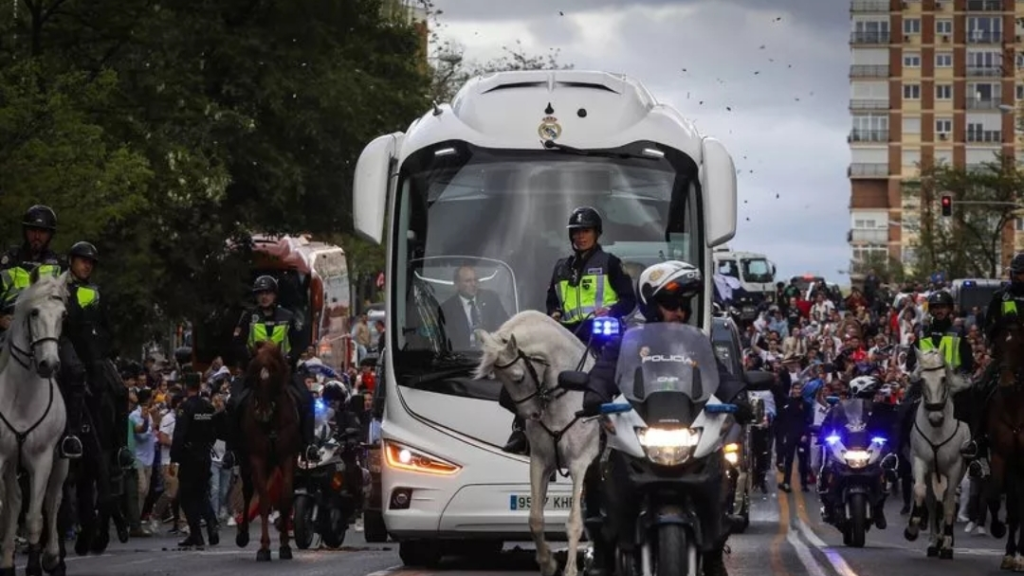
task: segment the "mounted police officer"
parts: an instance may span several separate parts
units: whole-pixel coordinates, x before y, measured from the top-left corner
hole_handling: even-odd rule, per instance
[[[0,326],[5,332],[9,327],[18,295],[30,285],[30,274],[37,268],[40,276],[46,275],[59,276],[61,272],[60,258],[48,247],[57,229],[57,221],[54,211],[47,206],[35,205],[27,210],[22,220],[23,244],[12,247],[0,259],[0,321]],[[59,450],[63,458],[79,458],[83,451],[80,439],[73,432],[81,428],[80,413],[69,406],[67,431],[59,446]],[[68,378],[60,377],[58,383],[64,398],[81,397],[81,392],[76,392],[73,387],[85,384],[77,382],[67,382]],[[70,344],[66,338],[62,338],[60,355],[63,362]]]
[[[974,475],[987,476],[989,469],[987,457],[988,448],[985,436],[985,425],[988,405],[995,387],[996,375],[1002,362],[1001,348],[993,346],[993,357],[983,376],[978,380],[970,422],[972,440],[964,447],[963,455],[974,460],[971,464],[971,470]],[[1010,284],[997,290],[993,295],[987,310],[985,331],[987,339],[991,344],[1003,331],[1010,319],[1024,319],[1024,253],[1017,253],[1011,261],[1009,269]]]
[[[294,370],[301,351],[292,348],[291,342],[299,340],[293,313],[277,304],[278,282],[270,275],[262,275],[255,280],[252,290],[259,306],[252,314],[243,316],[234,333],[235,339],[241,339],[244,334],[246,356],[252,358],[257,342],[270,341],[279,347]],[[300,423],[305,449],[305,460],[318,461],[319,451],[315,444],[314,432],[315,422],[312,396],[299,378],[293,378],[290,383],[299,403]],[[241,408],[251,389],[251,383],[245,381],[240,394],[231,396],[231,419],[227,450],[226,460],[229,464],[234,461],[241,433]]]
[[[931,292],[927,300],[930,323],[923,329],[913,346],[922,352],[937,350],[943,355],[945,363],[956,373],[965,377],[973,373],[974,364],[972,347],[960,329],[954,326],[953,315],[955,301],[950,293],[944,290]],[[908,442],[915,416],[918,402],[921,396],[921,379],[915,379],[908,390],[905,400],[901,405],[901,444]],[[911,373],[917,368],[917,353],[909,353],[906,358],[906,370]],[[964,452],[969,451],[969,446],[964,446]]]
[[[213,511],[209,494],[209,484],[212,464],[211,451],[217,438],[216,410],[211,403],[200,395],[201,379],[199,374],[190,372],[184,376],[187,398],[178,408],[170,455],[172,462],[178,462],[179,491],[178,497],[189,523],[189,536],[179,543],[179,547],[203,546],[204,542],[201,530],[201,520],[205,520],[210,544],[216,546],[219,542],[218,520]]]
[[[69,269],[67,315],[64,326],[60,348],[61,360],[61,375],[59,379],[68,410],[69,430],[83,434],[82,439],[90,444],[89,453],[96,458],[85,465],[96,468],[96,489],[99,504],[106,507],[119,490],[122,467],[131,465],[133,458],[127,447],[127,391],[121,382],[111,360],[111,333],[104,310],[101,306],[99,287],[89,281],[99,260],[98,249],[89,242],[81,241],[74,244],[69,251],[67,259]],[[111,422],[102,423],[97,421],[104,413],[103,398],[109,398],[114,418]],[[97,425],[109,433],[112,445],[102,446]],[[90,535],[83,531],[79,536],[82,547],[86,547]],[[112,453],[105,450],[117,450],[117,467],[113,464]],[[119,513],[114,509],[115,520],[119,520]]]
[[[568,220],[567,228],[573,254],[560,260],[555,265],[546,300],[547,314],[558,321],[585,343],[590,343],[590,318],[607,316],[622,319],[632,313],[636,305],[636,298],[632,281],[617,257],[604,251],[598,241],[603,231],[603,220],[595,208],[584,206],[573,210]],[[517,414],[513,422],[513,432],[503,450],[511,453],[526,454],[528,447],[523,419]],[[503,386],[498,403],[515,414],[515,405]]]

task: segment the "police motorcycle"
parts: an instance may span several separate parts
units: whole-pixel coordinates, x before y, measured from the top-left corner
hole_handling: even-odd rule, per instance
[[[622,395],[601,407],[601,417],[608,447],[603,464],[606,513],[619,539],[616,554],[617,571],[620,576],[671,576],[700,574],[701,549],[708,519],[723,512],[723,489],[727,467],[723,449],[737,406],[720,402],[714,395],[719,383],[716,358],[708,337],[698,329],[684,324],[654,323],[629,328],[623,336],[615,378]],[[585,388],[587,374],[578,372],[564,372],[558,377],[563,388]],[[595,319],[595,334],[614,335],[620,330],[618,322],[611,319],[603,330],[597,327]],[[633,545],[623,549],[623,537]]]
[[[841,401],[838,396],[828,396],[827,401],[831,408],[832,425],[827,429],[812,428],[812,432],[824,435],[822,444],[823,452],[822,475],[827,474],[827,480],[819,481],[822,517],[825,522],[837,528],[843,535],[844,546],[864,547],[867,532],[872,525],[872,504],[885,496],[886,479],[897,466],[896,456],[888,450],[889,438],[877,435],[872,436],[867,429],[869,401],[855,398]]]
[[[729,519],[732,533],[744,533],[749,526],[750,520],[751,493],[754,485],[754,464],[751,439],[751,426],[743,426],[734,421],[726,436],[723,451],[727,472],[728,482],[726,508],[726,512]],[[776,377],[772,373],[760,371],[750,371],[743,375],[749,390],[769,390]],[[752,398],[751,403],[755,416],[755,422],[763,421],[767,417],[763,401],[759,398]]]
[[[319,534],[324,545],[329,548],[339,548],[344,542],[349,525],[353,522],[362,506],[362,486],[353,486],[349,478],[355,476],[346,474],[348,467],[359,467],[355,455],[359,449],[358,430],[350,429],[336,433],[330,425],[333,413],[324,400],[318,398],[315,402],[316,424],[316,442],[319,448],[319,462],[310,462],[299,456],[296,478],[293,511],[294,538],[299,549],[307,549],[313,544],[314,536]],[[362,478],[362,472],[357,477]]]

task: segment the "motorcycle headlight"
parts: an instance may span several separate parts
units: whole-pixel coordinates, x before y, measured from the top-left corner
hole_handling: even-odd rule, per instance
[[[727,463],[732,466],[736,466],[739,461],[739,449],[740,447],[738,443],[729,443],[724,448],[724,457]]]
[[[650,427],[648,428],[638,428],[636,431],[639,442],[644,449],[647,456],[654,463],[668,466],[681,464],[689,458],[694,448],[698,443],[700,438],[700,430],[692,430],[685,428],[668,428]]]
[[[870,459],[870,454],[864,450],[848,450],[843,455],[846,464],[852,468],[857,469],[865,467],[868,463]]]

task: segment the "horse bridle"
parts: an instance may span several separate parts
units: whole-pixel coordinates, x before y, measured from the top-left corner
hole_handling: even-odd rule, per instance
[[[940,412],[944,410],[949,399],[950,395],[950,384],[947,382],[945,386],[942,387],[942,392],[941,401],[933,403],[924,402],[924,395],[922,389],[922,402],[926,411],[931,412]],[[946,365],[929,368],[921,368],[921,372],[929,372],[941,370],[946,370]]]
[[[551,401],[558,398],[566,392],[564,389],[556,388],[549,388],[540,377],[535,367],[534,362],[545,367],[551,366],[541,358],[528,356],[521,350],[517,350],[517,354],[515,358],[506,364],[503,365],[495,364],[494,367],[500,370],[506,370],[522,360],[526,368],[529,376],[534,381],[534,391],[525,397],[518,399],[512,398],[513,403],[518,406],[535,398],[539,399],[544,406]]]
[[[32,368],[32,364],[35,358],[35,349],[41,344],[48,342],[54,342],[59,344],[59,338],[52,336],[48,336],[35,339],[29,318],[26,318],[24,324],[25,329],[29,336],[29,343],[28,350],[21,349],[11,336],[9,329],[8,334],[12,353],[11,356],[24,368],[28,370]]]

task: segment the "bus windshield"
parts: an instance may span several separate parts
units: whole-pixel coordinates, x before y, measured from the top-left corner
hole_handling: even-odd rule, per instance
[[[394,309],[388,320],[397,382],[410,386],[428,380],[423,374],[461,358],[468,367],[476,356],[468,294],[475,294],[479,327],[492,331],[517,312],[529,309],[546,312],[546,297],[556,261],[570,254],[567,219],[576,206],[594,206],[603,217],[602,247],[620,258],[633,279],[648,265],[668,259],[681,259],[701,267],[704,247],[697,168],[692,159],[678,151],[651,143],[638,143],[612,151],[582,151],[485,149],[461,142],[448,142],[412,154],[400,169],[392,236]],[[664,155],[642,155],[654,148]],[[695,320],[703,318],[699,303]]]
[[[770,263],[765,258],[757,258],[753,259],[742,259],[743,277],[744,282],[759,283],[768,283],[773,281],[773,275]]]

